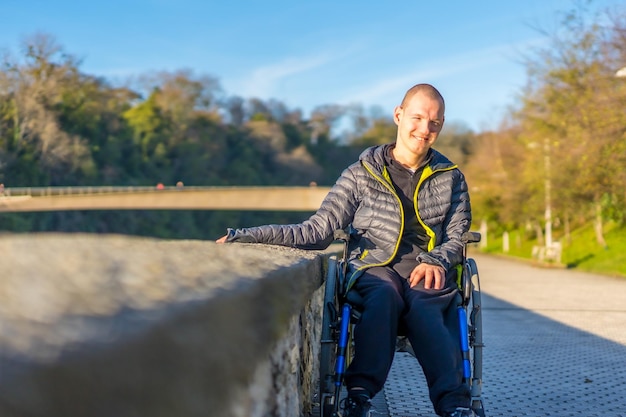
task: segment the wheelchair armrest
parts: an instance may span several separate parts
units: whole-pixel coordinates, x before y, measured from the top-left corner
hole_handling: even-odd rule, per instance
[[[334,239],[336,240],[340,240],[345,242],[349,241],[349,235],[346,231],[342,229],[339,229],[334,231]]]
[[[473,232],[469,231],[464,233],[461,237],[462,242],[465,244],[473,243],[477,243],[481,241],[481,234],[478,232]]]

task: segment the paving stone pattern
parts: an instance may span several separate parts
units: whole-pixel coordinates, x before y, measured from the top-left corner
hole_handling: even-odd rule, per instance
[[[617,417],[626,416],[626,279],[609,277],[561,269],[550,269],[534,267],[528,264],[477,254],[472,256],[476,259],[480,274],[484,306],[483,321],[485,345],[483,394],[487,417],[531,416],[536,417],[552,416]],[[413,357],[405,353],[397,353],[383,394],[386,401],[383,407],[376,407],[373,416],[414,417],[436,417],[429,399],[421,369]]]

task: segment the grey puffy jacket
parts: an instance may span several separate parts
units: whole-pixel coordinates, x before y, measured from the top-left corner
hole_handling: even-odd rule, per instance
[[[384,163],[385,144],[366,149],[359,157],[359,161],[346,168],[328,194],[315,214],[301,224],[281,225],[269,225],[239,229],[228,229],[227,242],[261,243],[288,246],[304,249],[324,249],[332,243],[335,230],[351,227],[348,289],[366,267],[386,265],[393,260],[398,249],[404,226],[404,212],[399,198],[392,185]],[[461,237],[471,226],[471,213],[467,183],[461,171],[443,155],[432,149],[433,154],[429,164],[425,168],[417,186],[416,201],[418,218],[430,237],[428,251],[418,255],[417,261],[443,266],[447,271],[461,262],[463,245]]]

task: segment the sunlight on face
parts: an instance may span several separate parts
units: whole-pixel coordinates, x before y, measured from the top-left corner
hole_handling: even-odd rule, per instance
[[[396,144],[397,152],[406,159],[420,161],[426,154],[435,142],[443,126],[444,120],[444,112],[443,105],[440,101],[421,92],[418,92],[406,102],[404,106],[397,106],[394,111],[394,120],[398,128]]]

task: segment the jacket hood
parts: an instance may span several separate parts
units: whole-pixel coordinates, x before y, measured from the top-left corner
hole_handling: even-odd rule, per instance
[[[359,157],[359,161],[364,162],[368,164],[378,172],[382,172],[385,165],[385,157],[384,157],[386,149],[392,146],[392,144],[387,144],[383,145],[379,145],[367,148],[361,153]]]

